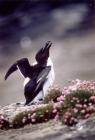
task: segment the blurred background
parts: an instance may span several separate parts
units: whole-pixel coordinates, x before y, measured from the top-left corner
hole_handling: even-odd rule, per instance
[[[19,102],[24,101],[23,88],[23,79],[18,71],[9,77],[7,81],[4,81],[4,76],[11,64],[12,64],[17,60],[24,57],[28,58],[30,63],[32,64],[35,58],[35,54],[39,48],[45,45],[45,42],[49,40],[52,41],[53,45],[51,49],[51,56],[54,63],[55,73],[56,75],[55,84],[62,86],[68,85],[68,81],[78,78],[82,80],[95,80],[95,0],[0,0],[0,105],[6,105],[15,102]]]

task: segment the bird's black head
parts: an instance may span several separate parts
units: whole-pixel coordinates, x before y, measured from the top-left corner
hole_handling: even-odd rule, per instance
[[[49,55],[49,50],[52,44],[49,40],[47,43],[46,41],[45,47],[41,48],[37,53],[35,57],[38,64],[43,65],[45,65],[47,62]]]

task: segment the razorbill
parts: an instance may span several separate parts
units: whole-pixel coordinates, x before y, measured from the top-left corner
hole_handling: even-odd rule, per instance
[[[53,65],[51,58],[49,56],[49,51],[52,44],[50,41],[46,42],[45,47],[41,48],[37,53],[35,57],[36,61],[32,66],[30,65],[28,60],[27,58],[23,58],[19,60],[16,61],[8,70],[5,76],[5,81],[9,76],[11,74],[18,69],[22,75],[23,75],[25,79],[24,84],[24,94],[26,101],[25,100],[25,105],[31,105],[31,104],[39,101],[39,100],[44,98],[48,93],[48,88],[53,84],[55,77]]]

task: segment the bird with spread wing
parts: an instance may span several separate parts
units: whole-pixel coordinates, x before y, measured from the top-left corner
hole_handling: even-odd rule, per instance
[[[46,41],[45,47],[41,48],[37,53],[35,57],[36,61],[36,63],[32,65],[29,64],[29,62],[27,58],[23,58],[19,60],[18,60],[12,65],[11,66],[8,70],[5,76],[5,80],[7,80],[7,79],[11,74],[17,70],[19,70],[22,75],[23,75],[25,79],[24,84],[24,94],[26,101],[25,100],[25,105],[31,105],[31,104],[39,101],[39,100],[44,98],[48,93],[48,88],[53,84],[55,77],[53,65],[52,60],[51,61],[49,51],[52,44],[49,40],[47,43]]]

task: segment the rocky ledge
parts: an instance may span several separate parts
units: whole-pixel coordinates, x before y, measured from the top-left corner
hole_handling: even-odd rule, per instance
[[[57,139],[69,139],[86,139],[91,140],[89,139],[94,139],[95,127],[95,81],[82,81],[78,79],[71,81],[70,85],[66,87],[61,88],[57,87],[52,87],[49,91],[48,95],[45,97],[43,101],[37,104],[29,106],[24,106],[23,104],[19,104],[15,103],[2,107],[0,107],[0,139],[18,139],[22,140],[27,139],[38,139],[45,140],[52,139],[50,140]]]
[[[95,116],[91,117],[86,120],[80,120],[80,121],[76,126],[70,127],[69,127],[65,125],[61,125],[63,124],[59,121],[55,121],[53,120],[46,123],[44,123],[33,125],[28,125],[22,128],[16,129],[11,129],[7,131],[1,130],[0,131],[0,140],[2,139],[3,140],[32,140],[30,139],[35,140],[59,140],[57,139],[62,140],[94,140],[95,138],[95,117],[93,117]]]

